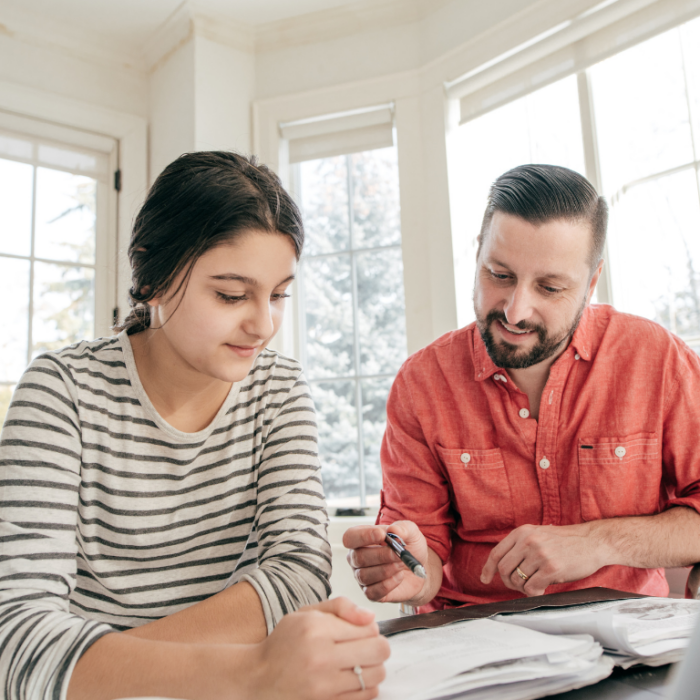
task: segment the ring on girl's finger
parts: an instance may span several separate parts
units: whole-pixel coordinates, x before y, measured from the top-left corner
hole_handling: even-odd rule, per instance
[[[361,692],[365,690],[365,684],[362,673],[362,668],[360,665],[356,665],[352,670],[357,676],[360,683],[361,688]]]
[[[531,577],[527,575],[520,569],[519,565],[515,570],[518,575],[523,581],[526,581]]]

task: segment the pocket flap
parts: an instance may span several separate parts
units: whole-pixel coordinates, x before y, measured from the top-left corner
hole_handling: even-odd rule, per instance
[[[451,449],[436,445],[439,454],[442,461],[447,468],[453,469],[457,468],[462,469],[493,469],[504,468],[503,457],[500,448],[484,450],[478,450],[470,448],[457,448]]]
[[[610,464],[623,463],[656,457],[659,451],[659,442],[655,433],[639,433],[634,435],[622,437],[609,437],[579,438],[579,464]]]

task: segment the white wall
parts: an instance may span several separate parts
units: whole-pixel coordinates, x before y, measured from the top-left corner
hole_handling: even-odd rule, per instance
[[[194,150],[196,141],[195,128],[195,41],[190,38],[180,45],[155,67],[150,77],[149,106],[149,145],[150,149],[149,180],[152,183],[156,176],[172,161],[183,153]]]
[[[222,44],[202,36],[195,36],[195,145],[198,150],[230,149],[249,154],[251,150],[251,104],[255,89],[255,56],[250,52]]]

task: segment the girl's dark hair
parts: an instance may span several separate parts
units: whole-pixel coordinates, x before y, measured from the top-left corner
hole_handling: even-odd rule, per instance
[[[256,158],[223,151],[204,151],[184,154],[165,168],[155,181],[135,221],[128,253],[132,271],[132,286],[129,292],[130,313],[122,323],[114,326],[115,331],[126,330],[131,336],[150,327],[150,308],[146,303],[169,289],[175,279],[184,269],[185,273],[174,294],[187,284],[195,262],[210,249],[234,239],[246,230],[256,230],[288,235],[293,242],[298,260],[301,253],[304,237],[302,219],[298,208],[277,177],[268,167],[257,163]]]
[[[515,167],[497,178],[490,188],[487,205],[478,239],[479,253],[493,217],[496,211],[519,217],[532,224],[540,224],[559,219],[586,222],[591,226],[592,240],[588,261],[592,271],[601,259],[606,236],[608,216],[608,207],[603,197],[599,196],[592,184],[577,172],[560,166],[533,164]]]

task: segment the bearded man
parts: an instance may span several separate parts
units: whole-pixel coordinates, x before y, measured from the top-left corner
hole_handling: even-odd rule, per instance
[[[446,335],[407,359],[396,378],[387,405],[387,427],[382,448],[383,490],[377,525],[350,528],[343,539],[357,580],[370,600],[403,602],[425,611],[598,586],[658,596],[669,594],[663,568],[700,562],[700,452],[695,444],[700,434],[700,361],[680,339],[651,321],[618,312],[608,305],[589,305],[602,270],[608,206],[584,177],[562,167],[528,164],[505,173],[492,185],[479,239],[474,297],[476,323]],[[388,528],[400,535],[428,572],[425,580],[413,575],[383,543]]]

